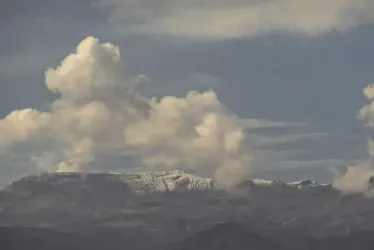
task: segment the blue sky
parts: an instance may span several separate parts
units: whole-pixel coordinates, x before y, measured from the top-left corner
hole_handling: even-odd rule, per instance
[[[363,88],[374,81],[374,24],[373,5],[370,1],[336,0],[328,4],[324,1],[293,1],[277,0],[259,1],[188,1],[147,0],[137,1],[126,0],[72,1],[3,1],[0,5],[0,117],[5,118],[7,114],[18,109],[33,108],[44,111],[59,96],[50,92],[45,85],[44,72],[50,67],[55,68],[88,35],[119,46],[126,70],[133,75],[145,75],[149,79],[140,86],[144,95],[160,97],[167,95],[184,96],[187,91],[213,89],[218,95],[220,101],[241,118],[248,120],[248,134],[253,135],[259,157],[263,163],[253,175],[259,177],[288,180],[311,178],[323,182],[332,182],[334,166],[341,169],[367,157],[367,139],[370,133],[357,118],[357,111],[368,102],[362,92]],[[31,160],[37,149],[31,145],[18,145],[1,153],[0,183],[5,184],[23,175],[35,173],[53,168],[43,161],[45,169]],[[113,164],[113,171],[131,171],[133,161]],[[252,127],[255,120],[259,126]]]

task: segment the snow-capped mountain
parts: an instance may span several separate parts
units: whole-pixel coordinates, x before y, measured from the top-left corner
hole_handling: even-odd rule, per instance
[[[374,200],[361,195],[344,195],[329,185],[325,185],[309,180],[287,183],[280,181],[272,181],[257,179],[242,182],[228,190],[221,189],[214,180],[197,176],[181,171],[162,171],[124,174],[102,173],[49,173],[22,178],[0,191],[0,226],[35,226],[67,228],[84,232],[88,228],[112,228],[156,238],[176,239],[221,221],[234,220],[250,224],[259,230],[280,229],[298,230],[309,234],[340,234],[355,230],[374,229]]]
[[[23,178],[4,189],[4,191],[11,191],[15,189],[29,185],[39,184],[40,185],[45,184],[62,187],[66,186],[77,185],[85,186],[89,183],[95,182],[116,185],[126,185],[126,189],[128,189],[135,193],[171,192],[177,192],[203,190],[212,190],[216,187],[214,179],[204,178],[189,174],[187,172],[175,170],[177,171],[167,171],[147,172],[122,174],[114,173],[65,173],[48,173],[37,175],[28,176]]]
[[[254,187],[281,188],[295,188],[299,189],[310,188],[332,188],[331,185],[325,184],[319,184],[318,182],[307,179],[299,181],[293,182],[288,182],[288,183],[278,180],[253,179],[251,180],[244,181],[237,185],[236,187],[242,187],[249,186]]]
[[[94,181],[98,182],[115,184],[120,185],[126,185],[126,189],[130,189],[132,192],[142,194],[146,193],[169,192],[207,191],[219,190],[220,189],[215,180],[190,174],[184,171],[174,170],[176,171],[166,171],[146,172],[121,174],[115,173],[82,173],[78,172],[68,173],[47,173],[39,175],[33,175],[22,178],[4,189],[3,192],[10,192],[19,188],[24,188],[29,185],[43,185],[41,184],[63,187],[68,187],[72,185],[85,185]],[[274,180],[254,179],[241,182],[233,188],[253,187],[272,188],[295,188],[299,189],[308,188],[330,187],[330,185],[321,185],[314,181],[308,180],[286,183],[279,180]]]

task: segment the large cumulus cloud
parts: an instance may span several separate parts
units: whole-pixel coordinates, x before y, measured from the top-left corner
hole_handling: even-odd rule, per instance
[[[185,97],[166,96],[160,99],[143,97],[135,88],[139,77],[133,77],[123,70],[123,63],[118,47],[108,43],[102,43],[94,37],[88,37],[81,42],[74,53],[66,57],[58,67],[48,69],[45,74],[47,88],[51,91],[59,94],[60,98],[52,103],[48,112],[29,109],[14,111],[0,121],[0,147],[3,152],[17,145],[33,142],[40,147],[44,155],[48,155],[48,162],[55,165],[55,171],[89,171],[92,164],[97,160],[98,156],[131,150],[137,152],[134,154],[140,167],[153,169],[172,169],[176,168],[193,169],[197,172],[215,177],[223,185],[230,185],[235,182],[248,177],[254,167],[254,161],[243,124],[240,119],[230,112],[219,100],[215,92],[209,91],[199,93],[194,91],[188,92]],[[34,156],[40,162],[42,156]]]

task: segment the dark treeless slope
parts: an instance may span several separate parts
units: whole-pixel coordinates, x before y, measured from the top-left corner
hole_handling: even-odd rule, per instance
[[[340,237],[329,237],[318,239],[316,238],[293,235],[286,232],[282,232],[282,235],[274,235],[274,231],[271,237],[267,237],[251,232],[248,227],[240,223],[227,222],[219,224],[208,229],[197,233],[188,238],[182,243],[181,248],[183,250],[204,250],[208,249],[215,250],[374,250],[374,232],[359,232],[348,236]]]
[[[110,242],[91,238],[81,237],[76,235],[59,232],[48,229],[34,228],[8,228],[2,227],[0,230],[0,249],[5,250],[112,250],[127,249],[125,248],[112,247]]]

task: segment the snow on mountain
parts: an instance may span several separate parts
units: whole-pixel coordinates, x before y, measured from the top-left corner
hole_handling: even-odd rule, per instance
[[[212,179],[196,176],[183,171],[176,170],[172,171],[166,171],[146,172],[121,174],[117,173],[83,173],[79,172],[69,173],[46,173],[39,175],[28,176],[16,181],[4,190],[10,191],[15,188],[23,187],[28,184],[45,183],[62,186],[67,185],[71,185],[74,183],[81,183],[82,185],[93,179],[101,180],[102,182],[122,184],[126,184],[132,192],[137,193],[170,192],[204,191],[206,191],[218,189],[216,181]],[[305,180],[294,182],[286,183],[279,180],[274,180],[255,179],[245,181],[237,185],[236,187],[249,187],[294,188],[299,189],[308,188],[329,187],[329,185],[323,185],[311,180]]]
[[[152,192],[165,192],[169,191],[173,192],[178,192],[200,190],[213,190],[215,187],[215,181],[212,179],[199,177],[188,173],[183,171],[169,171],[149,172],[130,174],[121,174],[120,179],[128,183],[132,186],[133,190],[139,191]]]
[[[329,184],[321,184],[315,181],[314,181],[308,179],[299,181],[295,182],[291,182],[287,184],[292,187],[296,187],[300,189],[305,188],[322,187],[331,187],[331,185]]]
[[[374,227],[371,222],[374,218],[374,200],[360,195],[345,196],[330,185],[323,185],[311,180],[305,180],[287,183],[278,180],[272,181],[260,179],[248,180],[240,183],[230,190],[221,190],[215,180],[196,176],[182,171],[161,171],[157,172],[129,173],[124,174],[112,173],[49,173],[25,177],[15,182],[0,192],[0,225],[34,226],[39,225],[62,225],[76,223],[85,223],[121,227],[139,227],[154,231],[173,234],[174,227],[180,218],[188,218],[190,228],[197,229],[212,221],[233,220],[256,222],[260,225],[268,224],[277,227],[308,230],[320,233],[324,227],[326,232],[333,232],[332,228],[370,229]]]
[[[252,180],[248,180],[240,183],[236,186],[239,187],[244,187],[249,186],[253,187],[274,188],[291,188],[296,189],[315,188],[331,188],[331,185],[325,184],[319,184],[318,182],[314,181],[308,179],[299,181],[291,182],[285,182],[278,180],[253,179]]]
[[[13,189],[27,186],[29,184],[46,184],[64,186],[79,183],[83,185],[93,180],[115,184],[125,184],[135,193],[169,192],[180,192],[202,190],[211,190],[215,188],[215,181],[211,179],[196,176],[183,171],[174,170],[176,171],[165,171],[147,172],[122,174],[114,173],[82,173],[78,172],[70,173],[44,173],[46,174],[28,176],[16,181],[4,190],[9,191]]]

